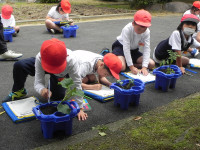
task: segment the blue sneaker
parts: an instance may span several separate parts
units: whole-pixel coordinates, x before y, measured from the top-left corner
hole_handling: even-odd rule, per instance
[[[190,52],[193,57],[196,57],[199,53],[199,52],[195,47],[194,50],[193,48],[191,52]]]
[[[11,101],[20,99],[26,96],[27,94],[27,92],[25,88],[24,88],[20,90],[15,92],[11,92],[2,102],[2,103]]]
[[[100,54],[100,55],[104,56],[108,53],[110,53],[110,50],[107,48],[103,48]]]

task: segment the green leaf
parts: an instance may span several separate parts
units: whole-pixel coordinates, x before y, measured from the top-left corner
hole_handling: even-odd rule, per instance
[[[76,95],[81,97],[84,96],[84,92],[81,90],[76,90]]]
[[[106,133],[104,132],[99,132],[99,135],[102,136],[106,136]]]
[[[81,90],[75,88],[71,90],[71,96],[80,96],[80,97],[84,96],[84,92]]]
[[[64,104],[60,103],[59,105],[58,103],[57,109],[58,111],[64,114],[70,114],[71,110],[69,106],[66,104]]]
[[[69,88],[74,84],[72,78],[65,78],[60,82],[57,83],[63,87],[63,88],[67,88],[68,89]]]

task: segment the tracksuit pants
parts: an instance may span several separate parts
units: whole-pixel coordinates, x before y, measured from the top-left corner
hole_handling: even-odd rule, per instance
[[[28,76],[28,75],[33,76],[35,76],[35,59],[34,57],[30,57],[32,58],[23,59],[16,62],[15,63],[13,69],[13,78],[14,82],[12,90],[12,92],[16,92],[16,91],[20,90],[25,87],[25,83]],[[66,89],[59,85],[58,84],[60,78],[52,74],[50,74],[50,91],[52,92],[52,95],[51,100],[59,100],[63,99],[64,95],[65,95],[65,91]],[[49,73],[46,72],[46,74],[49,74]],[[68,77],[68,75],[65,76]]]
[[[0,55],[6,52],[7,50],[7,46],[5,41],[4,40],[3,29],[3,25],[1,21],[1,16],[0,19]]]

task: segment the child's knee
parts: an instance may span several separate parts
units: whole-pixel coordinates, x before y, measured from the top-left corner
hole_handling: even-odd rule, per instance
[[[84,77],[82,80],[82,83],[86,83],[85,84],[89,82],[89,79],[86,77],[88,76]]]
[[[22,68],[24,63],[21,61],[17,61],[18,62],[15,62],[13,67],[15,68],[13,69],[18,69]]]
[[[90,75],[88,76],[89,82],[91,82],[92,83],[96,81],[96,76],[94,75]]]
[[[122,66],[121,71],[127,70],[126,69],[126,64],[122,64]]]
[[[155,66],[155,62],[152,60],[150,60],[148,67],[149,69],[153,69]]]

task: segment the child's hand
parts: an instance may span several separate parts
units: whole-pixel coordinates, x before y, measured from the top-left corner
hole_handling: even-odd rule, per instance
[[[74,25],[73,20],[71,19],[67,20],[71,23],[68,25],[72,25],[70,26]]]
[[[180,67],[180,69],[183,75],[184,73],[185,75],[185,68],[184,67]]]
[[[86,120],[87,116],[88,117],[87,113],[85,113],[81,108],[80,111],[77,116],[78,116],[78,120],[80,121],[81,119],[82,121]]]
[[[136,67],[132,67],[131,70],[132,73],[134,74],[138,74],[139,72],[139,71]]]
[[[41,91],[41,93],[40,93],[43,98],[47,99],[52,96],[52,94],[51,90],[49,94],[49,90],[47,88],[43,88]],[[50,97],[49,95],[50,93]]]
[[[102,86],[102,84],[94,84],[93,86],[93,90],[101,90]]]
[[[148,71],[146,67],[143,67],[141,70],[141,74],[142,72],[144,76],[147,76],[148,75]]]

